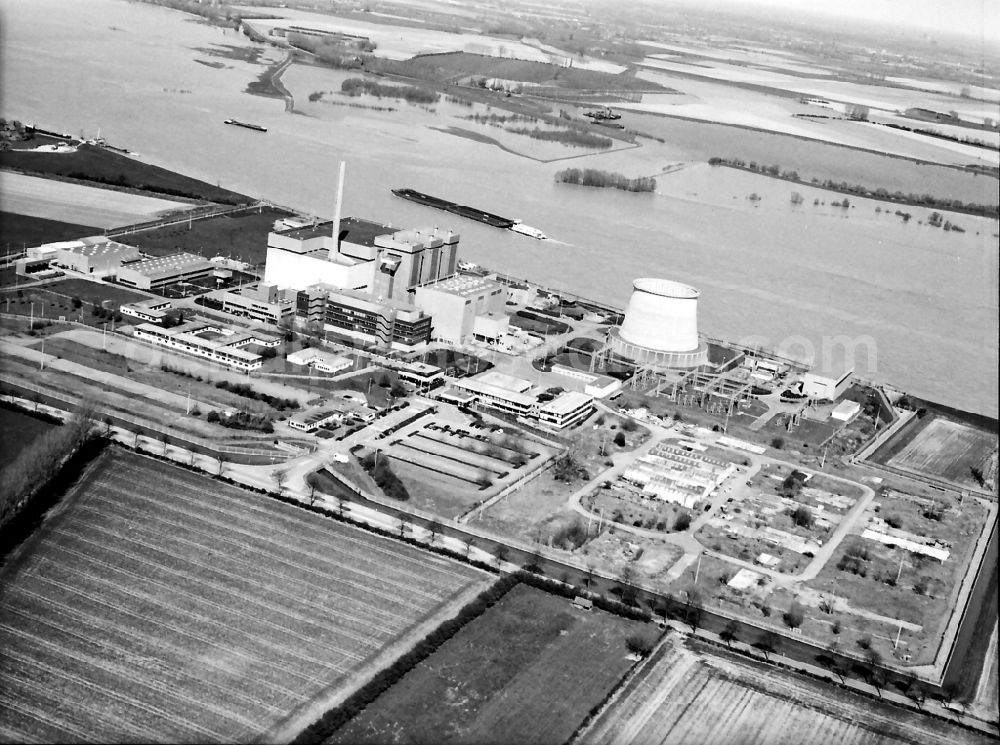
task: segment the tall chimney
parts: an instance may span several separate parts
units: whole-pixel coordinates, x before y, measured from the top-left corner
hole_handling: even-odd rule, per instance
[[[345,162],[341,161],[338,187],[335,211],[333,222],[333,227],[332,236],[335,240],[335,249],[339,254],[339,240],[341,217],[342,203],[345,174]]]

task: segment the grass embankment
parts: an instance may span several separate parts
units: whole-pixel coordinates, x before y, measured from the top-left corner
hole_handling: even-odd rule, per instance
[[[0,469],[5,468],[17,459],[21,453],[37,439],[59,425],[59,421],[42,413],[31,412],[3,400],[0,404]]]
[[[50,242],[69,240],[95,234],[96,228],[42,218],[0,211],[0,242],[4,247],[4,253],[22,250],[25,246],[35,246]]]
[[[592,169],[578,169],[572,168],[558,172],[556,176],[556,182],[606,188],[613,188],[633,192],[653,192],[656,188],[656,179],[651,177],[628,178],[622,174]]]
[[[226,204],[249,203],[252,199],[243,195],[101,148],[83,144],[73,153],[42,153],[13,150],[0,153],[0,167],[36,175],[74,179],[117,187],[125,187],[154,193]]]
[[[724,166],[747,171],[791,182],[862,197],[896,203],[964,213],[996,219],[1000,218],[1000,205],[990,205],[966,203],[956,198],[936,197],[926,193],[904,193],[898,190],[890,193],[885,187],[872,187],[829,179],[820,180],[817,176],[807,180],[793,170],[782,170],[779,165],[764,165],[753,161],[747,162],[738,158],[710,157],[708,163],[714,166]],[[928,221],[931,226],[940,227],[941,221]],[[949,225],[945,228],[965,232],[961,228]]]

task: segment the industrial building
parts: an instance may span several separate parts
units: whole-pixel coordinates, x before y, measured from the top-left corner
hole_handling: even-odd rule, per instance
[[[205,358],[213,362],[248,372],[260,368],[264,362],[261,355],[242,348],[251,344],[275,348],[281,343],[278,338],[256,332],[233,328],[216,323],[195,320],[169,329],[150,323],[143,323],[132,329],[135,337],[171,349],[177,350]]]
[[[812,399],[835,401],[849,388],[853,380],[853,367],[843,365],[818,372],[805,372],[802,383],[802,393]]]
[[[142,260],[121,267],[117,274],[117,280],[120,284],[145,290],[157,290],[174,283],[206,277],[217,271],[227,272],[230,270],[220,270],[211,262],[198,255],[182,252],[174,254]]]
[[[584,393],[597,398],[604,398],[622,389],[622,380],[605,375],[590,372],[557,363],[551,366],[551,372],[584,382]]]
[[[317,284],[297,293],[296,312],[305,322],[322,323],[324,327],[366,341],[371,341],[381,345],[408,349],[431,340],[431,317],[410,303],[402,301],[373,299],[368,293],[334,288],[324,284]]]
[[[408,302],[413,287],[454,274],[460,237],[454,233],[437,229],[402,230],[358,218],[346,218],[339,221],[339,230],[334,236],[333,221],[271,232],[268,237],[265,282],[301,290],[318,282],[339,289],[366,290],[372,297]]]
[[[307,365],[319,371],[333,374],[350,369],[354,364],[352,360],[344,356],[336,355],[314,347],[310,347],[287,355],[287,362],[296,365]]]
[[[162,324],[164,318],[172,305],[171,300],[161,299],[152,299],[133,303],[122,304],[119,311],[124,315],[130,316],[149,323]]]
[[[291,289],[282,289],[268,282],[244,287],[216,291],[209,294],[207,298],[221,304],[221,310],[226,313],[273,325],[278,325],[293,318],[296,310],[296,291]]]
[[[509,330],[509,319],[505,312],[507,292],[502,284],[482,277],[469,275],[457,275],[418,286],[414,296],[414,304],[432,317],[432,339],[449,342],[456,345],[473,338],[479,341],[497,343]]]
[[[697,303],[700,293],[697,289],[671,280],[652,278],[640,278],[633,281],[633,292],[628,302],[621,327],[612,329],[609,335],[610,348],[614,353],[639,365],[667,368],[693,368],[708,364],[708,345],[699,339],[697,325]]]
[[[557,430],[572,426],[583,421],[594,411],[593,397],[580,392],[564,392],[547,402],[539,403],[537,396],[530,393],[532,385],[529,381],[494,371],[489,371],[473,377],[454,381],[454,387],[465,402],[497,410]],[[456,400],[456,394],[442,395],[447,400]]]
[[[323,427],[339,424],[347,419],[354,418],[369,422],[374,419],[376,412],[368,407],[346,398],[334,398],[326,402],[322,410],[305,413],[298,413],[289,418],[288,423],[289,427],[308,433],[314,432]]]
[[[140,252],[138,248],[119,243],[103,236],[97,236],[62,243],[53,261],[55,266],[99,278],[115,276],[123,265],[140,260]]]

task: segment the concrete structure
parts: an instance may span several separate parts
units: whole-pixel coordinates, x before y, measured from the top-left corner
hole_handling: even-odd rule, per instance
[[[700,294],[695,288],[670,280],[651,278],[640,278],[633,282],[634,291],[627,305],[621,327],[613,329],[609,335],[610,348],[618,355],[639,364],[673,368],[691,368],[708,364],[708,347],[699,338],[697,328],[697,301]]]
[[[622,388],[622,381],[612,377],[582,370],[559,364],[554,364],[551,368],[551,372],[585,382],[584,393],[597,398],[601,398],[611,395]]]
[[[430,340],[432,318],[413,305],[403,301],[385,300],[377,301],[364,291],[341,290],[325,284],[315,284],[297,293],[295,314],[306,324],[320,324],[325,329],[384,346],[395,346],[401,349],[408,349]]]
[[[167,348],[181,351],[208,359],[213,362],[244,371],[259,369],[263,363],[262,355],[243,349],[251,343],[267,347],[277,347],[281,341],[275,337],[221,325],[216,323],[196,320],[168,329],[149,323],[140,324],[133,329],[135,337]]]
[[[337,289],[365,290],[375,299],[409,302],[413,287],[453,274],[456,266],[459,235],[435,228],[401,230],[358,218],[341,219],[336,237],[331,222],[273,231],[268,237],[265,280],[276,285],[301,290],[318,282]]]
[[[444,371],[439,367],[425,363],[416,362],[412,362],[396,369],[398,377],[402,380],[416,385],[418,389],[427,389],[436,387],[444,382]]]
[[[170,284],[206,277],[218,270],[216,266],[202,257],[194,254],[181,252],[176,254],[148,259],[123,266],[117,271],[117,280],[120,284],[146,290],[156,290]]]
[[[489,371],[473,377],[455,381],[454,386],[458,391],[473,396],[472,403],[516,416],[552,429],[562,429],[577,424],[585,419],[594,410],[593,397],[577,392],[565,392],[542,405],[530,391],[532,385],[529,381],[494,371]],[[446,392],[441,398],[458,402]]]
[[[834,408],[830,415],[832,418],[837,420],[847,422],[854,418],[861,411],[861,406],[858,402],[845,400],[843,401]]]
[[[310,347],[287,355],[287,361],[294,365],[307,365],[319,371],[334,374],[351,368],[354,364],[351,359],[343,356],[332,354],[316,347]]]
[[[824,400],[835,401],[849,388],[853,380],[853,367],[842,365],[817,372],[812,371],[805,373],[802,383],[802,392],[810,398]]]
[[[53,262],[56,266],[98,278],[115,276],[123,264],[139,261],[141,255],[138,248],[119,243],[103,236],[97,236],[64,243],[58,250]]]
[[[120,305],[120,312],[124,315],[133,317],[145,322],[158,324],[162,324],[164,318],[172,305],[171,300],[159,299],[152,299],[144,301]]]
[[[459,344],[472,338],[495,343],[508,332],[509,322],[505,312],[506,292],[503,285],[490,279],[469,275],[455,275],[444,279],[418,286],[414,294],[414,304],[432,316],[432,335],[434,339]]]
[[[222,303],[222,311],[236,316],[248,318],[264,323],[275,325],[290,321],[295,317],[297,292],[291,289],[279,289],[276,285],[265,283],[240,288],[216,291],[210,294],[210,298]]]
[[[331,399],[325,403],[322,409],[317,411],[299,413],[289,418],[288,423],[289,427],[306,432],[314,432],[322,427],[338,424],[350,418],[360,419],[364,421],[370,421],[375,417],[375,412],[369,408],[348,399]]]
[[[584,393],[568,391],[559,395],[551,401],[538,406],[534,415],[542,425],[554,429],[562,429],[578,424],[586,419],[594,410],[594,398]]]
[[[48,258],[33,258],[25,257],[15,261],[15,273],[20,276],[28,277],[34,280],[38,280],[50,278],[63,275],[62,271],[56,270],[51,268],[52,259]]]

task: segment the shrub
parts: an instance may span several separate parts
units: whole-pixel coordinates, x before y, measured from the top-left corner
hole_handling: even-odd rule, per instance
[[[785,444],[784,438],[780,436],[776,436],[771,439],[770,443],[772,448],[780,450],[784,448]]]
[[[625,447],[626,443],[626,439],[623,432],[619,431],[615,436],[613,441],[616,446],[620,447]]]
[[[803,505],[796,508],[791,515],[794,522],[797,526],[808,528],[812,527],[814,520],[811,510],[806,506]]]
[[[783,614],[783,620],[789,628],[795,629],[801,626],[805,618],[805,613],[803,607],[797,602],[793,602],[788,611]]]
[[[675,531],[685,531],[690,527],[691,521],[691,514],[686,511],[682,511],[676,516],[673,527]]]

